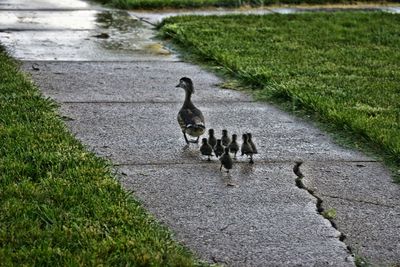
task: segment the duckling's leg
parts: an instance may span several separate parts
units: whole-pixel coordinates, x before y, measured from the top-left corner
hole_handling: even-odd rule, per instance
[[[221,162],[220,171],[222,171],[222,168],[223,164]]]
[[[209,154],[208,159],[208,161],[211,161],[210,156]]]

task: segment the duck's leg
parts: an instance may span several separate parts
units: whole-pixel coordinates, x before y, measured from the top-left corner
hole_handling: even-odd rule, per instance
[[[182,134],[183,132],[184,138],[187,144],[189,144],[189,140],[188,140],[185,132],[183,130]]]
[[[250,162],[248,163],[253,164],[254,164],[253,157],[252,153],[251,155],[250,153]]]

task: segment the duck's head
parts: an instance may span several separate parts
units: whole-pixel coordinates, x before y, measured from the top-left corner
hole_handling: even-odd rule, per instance
[[[180,79],[179,84],[175,87],[180,87],[184,89],[186,89],[184,90],[190,93],[194,93],[193,83],[191,79],[186,77],[184,77]]]

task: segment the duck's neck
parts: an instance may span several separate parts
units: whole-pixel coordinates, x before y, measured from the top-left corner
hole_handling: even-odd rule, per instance
[[[187,90],[185,90],[185,100],[183,105],[186,107],[194,106],[193,105],[191,101],[191,97],[192,93]]]

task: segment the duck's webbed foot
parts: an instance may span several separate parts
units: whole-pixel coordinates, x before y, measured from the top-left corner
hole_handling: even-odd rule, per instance
[[[253,157],[254,156],[250,155],[250,159],[249,164],[254,164]]]

